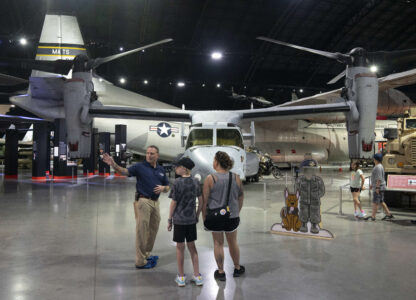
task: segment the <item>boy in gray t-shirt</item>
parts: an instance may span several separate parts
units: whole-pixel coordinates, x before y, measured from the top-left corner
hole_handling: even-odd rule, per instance
[[[186,282],[186,278],[184,272],[184,258],[185,240],[192,259],[194,272],[191,281],[198,285],[203,285],[203,280],[199,270],[198,253],[195,246],[195,241],[197,238],[196,224],[202,209],[202,193],[199,181],[191,176],[191,170],[194,166],[193,161],[186,157],[178,161],[175,173],[180,176],[175,180],[169,196],[172,200],[170,206],[168,224],[168,231],[172,231],[172,223],[174,226],[173,241],[177,242],[177,250],[178,274],[175,280],[178,286],[185,286]],[[198,196],[198,208],[196,211],[196,199]]]
[[[381,163],[383,157],[381,153],[376,153],[374,156],[374,162],[375,166],[373,169],[371,176],[371,183],[370,188],[373,192],[372,207],[372,216],[364,219],[369,220],[375,221],[376,214],[378,209],[378,204],[381,204],[384,210],[386,215],[381,220],[385,220],[394,218],[384,201],[384,192],[386,188],[386,183],[384,178],[385,176],[384,169]]]

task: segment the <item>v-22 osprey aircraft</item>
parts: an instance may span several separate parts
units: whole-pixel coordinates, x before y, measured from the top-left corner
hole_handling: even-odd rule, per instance
[[[170,41],[166,40],[105,58],[89,59],[86,55],[76,18],[68,16],[47,15],[41,37],[39,50],[46,51],[55,50],[55,54],[38,53],[36,61],[25,60],[20,66],[35,69],[30,80],[29,94],[10,98],[11,102],[45,119],[65,118],[67,122],[70,157],[88,157],[90,139],[84,134],[91,131],[91,118],[130,118],[146,120],[159,120],[193,123],[188,137],[185,155],[193,158],[197,166],[194,173],[203,177],[212,171],[212,151],[223,149],[233,157],[235,164],[233,171],[240,175],[243,179],[251,174],[250,160],[242,147],[242,136],[238,125],[243,121],[270,121],[282,119],[310,119],[318,117],[326,117],[331,113],[335,119],[343,119],[346,113],[350,130],[349,145],[351,158],[370,158],[374,139],[374,122],[377,109],[377,101],[378,81],[373,79],[365,79],[366,84],[359,84],[359,88],[353,86],[358,92],[348,99],[341,97],[335,103],[313,105],[277,106],[261,109],[230,111],[191,111],[163,108],[170,106],[162,104],[151,105],[151,109],[132,107],[128,100],[124,103],[117,101],[116,106],[109,106],[116,98],[129,99],[129,95],[137,99],[138,95],[113,86],[94,75],[93,70],[101,64],[141,50],[151,46]],[[399,75],[384,82],[393,82],[414,75],[414,73]],[[49,75],[42,72],[68,75],[69,79],[63,80],[63,77],[39,77]],[[98,101],[91,102],[93,91],[97,94],[100,101],[105,102],[104,106]],[[357,69],[357,74],[362,74],[361,78],[368,78],[365,72],[368,68]],[[361,102],[364,94],[372,95],[364,106]],[[157,104],[152,99],[140,96],[141,100]],[[65,57],[55,49],[67,49]],[[360,118],[360,111],[369,117],[366,121]],[[61,55],[62,59],[51,61],[55,56]],[[254,136],[254,130],[246,136]],[[231,137],[236,133],[239,138]],[[185,136],[183,129],[181,135]],[[55,34],[54,30],[60,30]]]

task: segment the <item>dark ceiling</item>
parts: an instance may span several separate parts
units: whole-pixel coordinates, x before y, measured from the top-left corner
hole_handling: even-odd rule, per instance
[[[71,14],[77,16],[90,57],[107,56],[118,52],[121,45],[127,50],[165,38],[173,38],[174,42],[112,62],[98,68],[97,73],[117,85],[120,75],[127,79],[126,88],[179,107],[183,103],[190,109],[229,109],[247,107],[248,103],[239,103],[227,96],[232,86],[236,92],[252,96],[263,96],[276,104],[290,100],[291,92],[294,88],[300,97],[332,89],[339,86],[327,86],[326,82],[343,70],[343,65],[321,57],[257,40],[257,36],[265,36],[308,47],[329,51],[347,52],[358,45],[370,51],[416,48],[416,0],[408,0],[230,0],[70,0],[49,1],[33,0],[2,0],[0,6],[0,57],[34,58],[45,12]],[[388,65],[386,61],[379,65],[379,76],[416,67],[416,56],[414,61],[399,65]],[[27,78],[30,72],[1,68],[0,72]],[[225,56],[219,61],[214,61],[209,57],[212,50],[222,50]],[[30,40],[26,48],[19,45],[18,40],[22,35]],[[181,79],[187,85],[181,89],[175,85]],[[149,85],[142,83],[146,79]],[[414,94],[411,87],[409,93]]]

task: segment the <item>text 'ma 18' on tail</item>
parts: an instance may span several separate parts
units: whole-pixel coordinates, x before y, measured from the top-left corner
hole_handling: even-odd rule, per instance
[[[79,54],[87,55],[87,53],[76,16],[60,15],[53,15],[47,14],[45,18],[36,54],[36,60],[46,60],[53,61],[59,59],[68,60],[72,60]],[[33,69],[31,77],[59,76],[56,74],[48,73],[40,71],[34,70]]]

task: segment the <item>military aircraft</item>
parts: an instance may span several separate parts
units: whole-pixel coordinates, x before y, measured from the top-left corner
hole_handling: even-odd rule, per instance
[[[26,132],[26,133],[22,139],[18,141],[18,164],[20,168],[30,168],[32,164],[32,159],[33,133],[33,123]],[[4,165],[5,153],[5,134],[0,140],[0,163]],[[9,126],[9,129],[15,129],[15,126],[13,124]]]
[[[193,136],[192,131],[208,130],[212,136],[212,144],[196,145],[193,141],[184,153],[201,161],[201,174],[211,171],[211,154],[205,149],[216,147],[215,149],[230,148],[236,147],[238,151],[233,151],[238,172],[243,179],[246,175],[247,165],[247,154],[237,145],[218,146],[217,130],[237,129],[241,133],[238,127],[229,126],[228,122],[236,125],[245,121],[263,121],[274,122],[278,119],[293,118],[312,120],[318,117],[322,119],[328,118],[328,114],[332,113],[332,121],[345,120],[345,114],[349,115],[349,123],[366,133],[364,147],[360,147],[359,143],[350,143],[352,157],[371,157],[369,145],[373,145],[374,125],[360,122],[359,107],[354,103],[360,103],[360,97],[351,100],[340,97],[338,91],[320,94],[314,101],[303,99],[283,105],[253,110],[203,112],[181,110],[146,97],[118,88],[96,75],[93,71],[97,66],[110,60],[138,51],[144,47],[102,59],[90,59],[85,56],[86,51],[75,17],[67,16],[47,15],[42,32],[36,61],[30,60],[7,62],[22,67],[34,69],[30,81],[30,87],[27,95],[11,97],[11,102],[45,119],[65,118],[67,122],[71,157],[87,156],[89,149],[89,138],[84,134],[90,131],[92,117],[100,131],[112,131],[116,123],[128,125],[128,128],[149,128],[147,132],[128,131],[127,143],[131,149],[137,149],[142,152],[150,143],[159,145],[162,138],[171,140],[162,144],[170,146],[161,148],[161,157],[171,157],[183,152],[184,136]],[[415,69],[408,73],[398,74],[387,80],[383,90],[393,87],[398,82],[410,78],[414,81]],[[184,122],[192,122],[191,132],[187,134]],[[68,79],[62,76],[51,77],[50,73],[67,74]],[[118,121],[98,119],[99,117],[118,118]],[[249,133],[244,136],[254,138],[254,127]],[[385,105],[397,100],[388,96]],[[374,117],[377,110],[377,103],[372,106]],[[373,95],[378,90],[376,85],[372,85]],[[328,97],[338,99],[328,104]],[[103,105],[95,101],[95,94]],[[139,118],[143,120],[127,120],[127,118]],[[177,121],[172,126],[168,121]],[[360,140],[357,132],[355,139]],[[200,160],[202,155],[206,161]],[[55,32],[59,28],[60,32]]]
[[[269,107],[267,106],[272,106],[275,104],[274,103],[267,100],[264,97],[260,96],[255,97],[253,96],[247,96],[243,94],[238,94],[234,92],[234,88],[232,87],[230,93],[231,91],[231,96],[230,94],[229,98],[239,101],[244,102],[254,103],[259,104],[259,105]]]

